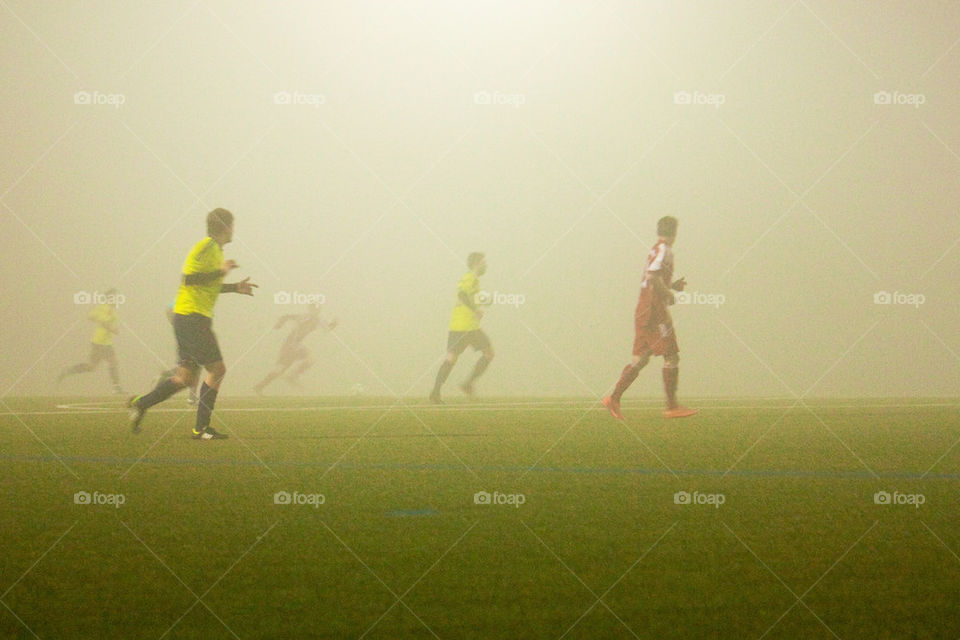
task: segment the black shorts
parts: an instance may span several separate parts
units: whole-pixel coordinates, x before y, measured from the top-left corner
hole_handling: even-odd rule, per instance
[[[212,319],[201,314],[194,313],[188,315],[174,314],[173,323],[178,352],[178,360],[181,367],[196,368],[208,365],[223,360],[216,337],[212,330]]]
[[[114,350],[112,345],[102,345],[94,343],[91,343],[91,348],[90,361],[94,365],[105,359],[111,359],[114,355]]]
[[[473,347],[475,350],[480,351],[490,348],[491,344],[489,339],[483,331],[478,329],[473,331],[450,331],[448,335],[447,351],[458,355],[462,354],[468,346]]]

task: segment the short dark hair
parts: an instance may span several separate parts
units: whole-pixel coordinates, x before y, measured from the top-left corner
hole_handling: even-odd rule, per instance
[[[233,224],[233,214],[228,210],[221,208],[216,208],[208,213],[206,219],[207,235],[212,236],[223,232]]]
[[[485,256],[485,254],[478,252],[473,252],[468,255],[467,264],[468,268],[472,270]]]
[[[668,237],[676,236],[678,221],[675,217],[669,216],[664,216],[658,220],[657,227],[657,232],[659,236]]]

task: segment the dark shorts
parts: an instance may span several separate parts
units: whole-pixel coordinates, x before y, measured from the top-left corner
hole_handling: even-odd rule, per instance
[[[452,331],[448,333],[447,351],[458,355],[462,354],[468,346],[473,348],[477,351],[481,351],[490,348],[491,344],[489,339],[483,331],[478,329],[473,331],[464,331],[462,332]]]
[[[110,360],[114,355],[114,350],[112,345],[103,345],[91,343],[91,347],[90,362],[95,365],[102,360]]]
[[[193,369],[220,361],[222,357],[216,337],[212,330],[212,319],[201,314],[192,314],[186,315],[174,314],[173,326],[177,343],[179,365]]]

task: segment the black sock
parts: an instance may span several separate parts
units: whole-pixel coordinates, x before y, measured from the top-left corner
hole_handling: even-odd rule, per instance
[[[477,362],[466,384],[472,384],[479,376],[483,374],[490,362],[490,360],[485,356],[481,356]]]
[[[182,388],[175,383],[172,378],[166,378],[158,383],[153,390],[139,399],[136,404],[141,409],[145,410],[169,398]]]
[[[444,360],[437,374],[432,396],[439,394],[440,390],[453,368],[453,364],[449,360]]]
[[[200,388],[197,412],[196,426],[195,431],[199,432],[204,430],[209,426],[215,402],[219,390],[210,388],[205,381]]]

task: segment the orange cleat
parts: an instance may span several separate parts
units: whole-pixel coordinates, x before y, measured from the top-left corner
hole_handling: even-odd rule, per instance
[[[622,420],[624,419],[620,409],[620,403],[612,398],[610,395],[602,399],[602,404],[607,408],[609,412],[615,419]]]
[[[692,409],[681,406],[664,410],[662,415],[666,418],[683,418],[692,416],[698,413],[698,409]]]

